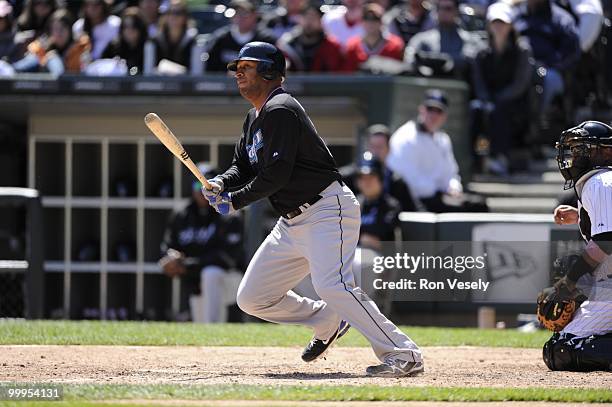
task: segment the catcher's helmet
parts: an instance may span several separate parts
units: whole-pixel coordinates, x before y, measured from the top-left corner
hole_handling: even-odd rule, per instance
[[[245,60],[258,62],[257,71],[265,80],[273,80],[280,76],[284,77],[286,73],[285,59],[283,54],[274,45],[263,42],[255,41],[244,45],[239,52],[238,58],[228,64],[227,69],[231,71],[236,71],[238,61]]]
[[[563,131],[556,145],[557,151],[557,160],[560,171],[566,181],[564,189],[569,189],[575,186],[576,182],[585,174],[591,170],[596,168],[605,167],[612,164],[612,162],[606,162],[596,157],[599,147],[612,147],[612,127],[604,123],[596,121],[586,121],[570,129]]]

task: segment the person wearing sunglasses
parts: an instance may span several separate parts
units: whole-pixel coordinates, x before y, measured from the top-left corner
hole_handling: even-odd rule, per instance
[[[432,89],[425,92],[425,97],[418,109],[418,117],[414,120],[410,120],[395,131],[390,140],[390,152],[387,158],[388,167],[399,174],[409,186],[414,196],[419,199],[428,211],[437,213],[444,212],[482,212],[488,210],[481,197],[464,193],[457,163],[454,156],[451,140],[448,134],[441,130],[447,120],[449,104],[445,93],[437,89]]]

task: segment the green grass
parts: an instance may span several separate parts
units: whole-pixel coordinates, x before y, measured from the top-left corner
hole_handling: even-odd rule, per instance
[[[233,346],[301,346],[310,339],[311,331],[303,327],[269,324],[217,324],[209,325],[185,323],[138,322],[68,321],[36,321],[8,320],[0,322],[0,345],[22,344],[61,345],[160,345]],[[457,346],[461,345],[478,346],[533,348],[540,348],[551,334],[544,331],[524,333],[513,330],[483,330],[466,328],[401,327],[419,346]],[[368,346],[367,342],[354,328],[339,342],[339,346]]]
[[[539,401],[562,402],[612,402],[612,390],[598,389],[575,389],[561,388],[557,389],[529,388],[525,389],[503,388],[455,388],[433,387],[413,387],[393,386],[389,387],[369,386],[277,386],[231,385],[214,386],[206,385],[74,385],[64,387],[65,403],[48,403],[54,406],[64,405],[73,406],[83,406],[85,401],[108,400],[128,400],[132,399],[151,400],[226,400],[345,401],[472,401],[478,402],[487,401]],[[38,405],[42,404],[19,402],[17,406]]]

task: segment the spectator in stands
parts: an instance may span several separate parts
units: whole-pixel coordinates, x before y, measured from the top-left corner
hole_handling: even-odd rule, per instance
[[[374,124],[368,128],[366,145],[368,150],[380,161],[382,168],[382,176],[384,192],[397,200],[402,211],[417,211],[423,209],[421,204],[413,196],[408,186],[398,174],[393,171],[385,164],[390,151],[390,143],[391,132],[387,126],[380,124]]]
[[[567,2],[568,9],[575,18],[580,45],[581,50],[586,53],[590,50],[598,38],[601,31],[604,17],[602,2],[599,0],[564,0],[561,4]]]
[[[403,0],[400,4],[392,8],[383,18],[384,25],[387,26],[390,32],[401,37],[406,45],[414,35],[420,32],[432,29],[436,26],[436,19],[430,2],[426,0]]]
[[[518,10],[519,14],[515,23],[515,28],[520,36],[524,36],[528,39],[537,65],[545,68],[545,73],[540,112],[546,113],[555,96],[560,95],[564,89],[564,83],[563,74],[575,64],[580,55],[580,46],[573,18],[565,11],[556,5],[551,3],[551,0],[528,0],[520,5]]]
[[[399,202],[384,191],[383,165],[371,152],[366,151],[358,164],[356,184],[358,193],[357,197],[361,206],[361,224],[359,245],[380,251],[382,247],[382,241],[394,241],[394,230],[398,223],[398,215],[401,209]]]
[[[363,36],[357,36],[348,40],[346,47],[346,53],[343,70],[347,72],[353,72],[359,70],[361,65],[374,55],[384,58],[389,58],[402,62],[404,50],[404,43],[400,37],[390,33],[383,31],[382,18],[384,11],[380,5],[371,3],[364,6],[362,21],[364,32]]]
[[[0,60],[4,61],[8,63],[12,63],[20,59],[23,55],[22,47],[16,42],[14,24],[12,13],[13,7],[5,0],[0,0]]]
[[[203,309],[191,309],[193,320],[197,320],[196,315],[203,313],[202,323],[223,322],[225,304],[235,303],[236,294],[241,275],[236,279],[232,275],[244,270],[244,258],[242,232],[243,226],[239,215],[223,217],[210,207],[207,201],[201,193],[202,184],[195,182],[192,189],[192,198],[187,207],[172,216],[167,226],[161,246],[163,257],[158,261],[164,272],[170,278],[180,277],[194,295],[200,294],[203,298]],[[217,173],[199,164],[200,171],[209,178]],[[227,287],[232,281],[236,281],[233,287]],[[193,305],[199,301],[190,301]]]
[[[486,161],[486,171],[500,175],[507,175],[509,169],[507,155],[513,143],[525,129],[526,116],[518,113],[527,111],[527,92],[532,80],[534,69],[531,60],[531,49],[527,40],[518,37],[513,27],[514,12],[512,6],[504,2],[496,2],[489,7],[487,13],[487,31],[489,35],[489,46],[478,53],[472,68],[472,81],[475,97],[471,104],[473,114],[472,119],[473,124],[472,135],[483,137],[490,142],[490,157]]]
[[[358,187],[357,184],[360,163],[370,160],[372,156],[380,162],[382,182],[384,193],[392,197],[397,200],[402,211],[415,211],[424,210],[423,206],[413,197],[407,185],[402,178],[390,169],[385,163],[387,157],[389,153],[389,147],[390,131],[388,127],[382,124],[374,124],[367,129],[365,142],[366,150],[360,157],[357,162],[339,169],[344,181],[352,190],[356,191]]]
[[[170,73],[159,63],[169,61],[180,66],[177,70],[171,73],[184,73],[192,69],[192,54],[196,45],[197,30],[193,21],[189,21],[189,12],[186,4],[184,0],[171,0],[168,10],[162,17],[160,23],[160,30],[158,34],[154,39],[155,47],[156,63],[157,69],[163,73]]]
[[[75,22],[72,29],[74,38],[77,39],[83,35],[87,35],[91,41],[92,45],[91,58],[94,60],[101,58],[103,52],[111,41],[118,36],[121,23],[121,19],[117,16],[110,14],[112,4],[112,0],[85,0],[82,7],[82,17]]]
[[[364,32],[362,21],[363,6],[365,2],[364,0],[342,0],[343,7],[334,9],[326,13],[323,17],[322,22],[324,30],[328,36],[335,38],[341,45],[345,49],[349,39],[356,36],[362,36]]]
[[[284,34],[290,31],[301,23],[302,17],[302,11],[306,4],[306,0],[279,0],[279,6],[270,12],[262,16],[262,26],[273,34],[275,38],[279,38]]]
[[[249,0],[232,0],[229,6],[235,10],[235,14],[230,25],[216,30],[213,34],[212,44],[208,51],[209,57],[206,66],[206,71],[217,72],[227,72],[227,64],[237,58],[238,53],[242,46],[251,41],[260,41],[267,42],[272,44],[277,43],[275,37],[268,31],[258,26],[259,13],[254,3]]]
[[[137,7],[128,7],[122,12],[120,31],[120,36],[109,44],[104,51],[102,55],[103,58],[113,58],[117,57],[125,60],[128,70],[131,75],[142,74],[144,66],[144,47],[148,37],[146,24],[142,18]]]
[[[47,36],[42,36],[28,45],[28,51],[24,57],[13,65],[16,71],[22,72],[41,71],[46,71],[59,76],[65,72],[72,73],[80,73],[89,61],[89,53],[91,46],[87,35],[82,35],[77,39],[73,39],[72,32],[72,25],[74,20],[68,11],[64,9],[58,9],[52,15],[49,20],[49,31]]]
[[[446,95],[440,90],[434,89],[426,92],[424,101],[419,107],[417,119],[409,121],[396,130],[390,141],[390,152],[387,158],[387,166],[399,174],[409,186],[413,194],[421,201],[428,211],[437,212],[487,211],[486,207],[479,197],[464,194],[462,185],[450,138],[447,133],[440,130],[447,120],[448,101]]]
[[[439,0],[437,6],[437,26],[433,29],[415,34],[406,46],[405,60],[414,72],[427,76],[445,76],[450,75],[460,78],[467,78],[469,63],[469,59],[474,57],[481,45],[479,39],[473,34],[459,27],[459,19],[458,0]]]
[[[17,20],[17,30],[21,32],[31,31],[32,33],[28,35],[29,39],[33,40],[44,34],[47,29],[47,22],[51,15],[57,8],[56,0],[26,0],[25,6],[21,14]]]
[[[322,28],[321,19],[323,15],[318,2],[313,2],[302,9],[301,13],[302,17],[298,26],[288,33],[284,34],[279,40],[277,44],[278,48],[284,53],[288,63],[288,70],[292,71],[311,72],[331,72],[340,71],[343,60],[342,50],[340,44],[334,39],[326,35]]]
[[[142,19],[143,19],[147,27],[147,33],[149,38],[154,38],[158,33],[158,26],[160,18],[160,0],[139,0],[138,5]]]

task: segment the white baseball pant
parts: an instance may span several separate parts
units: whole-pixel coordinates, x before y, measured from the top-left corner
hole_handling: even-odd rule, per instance
[[[368,339],[377,357],[382,361],[389,356],[409,361],[422,361],[421,352],[417,345],[394,324],[381,313],[375,303],[356,285],[352,267],[360,230],[360,215],[359,204],[349,188],[334,182],[321,193],[322,199],[306,209],[301,215],[289,220],[281,218],[254,255],[238,288],[237,303],[244,312],[271,322],[309,326],[314,330],[315,338],[328,339],[337,329],[340,322],[343,318]],[[292,289],[310,272],[314,288],[321,299],[317,301],[297,295]]]

